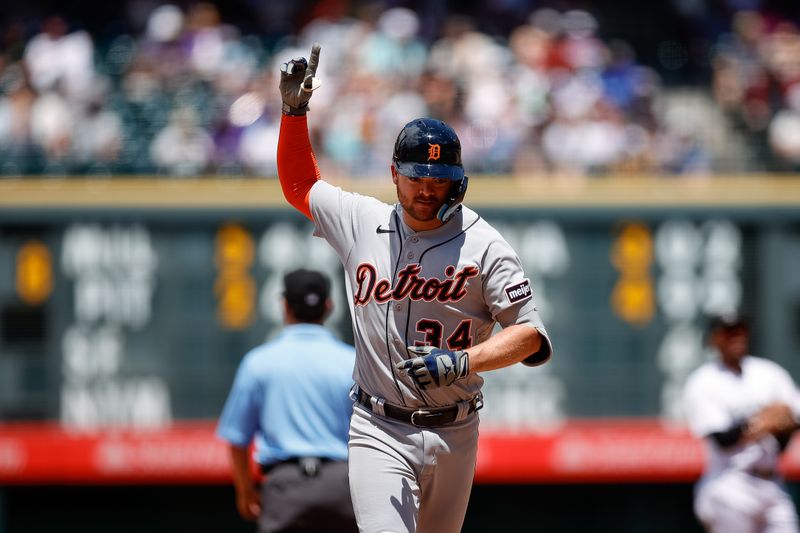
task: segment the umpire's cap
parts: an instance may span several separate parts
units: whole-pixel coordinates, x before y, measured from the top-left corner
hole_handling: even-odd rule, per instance
[[[318,271],[300,269],[287,273],[284,277],[284,295],[289,307],[299,321],[308,322],[318,322],[323,319],[326,309],[326,301],[329,297],[330,283],[327,277]]]
[[[393,155],[393,162],[395,167],[400,174],[410,177],[423,177],[446,178],[456,181],[461,181],[464,177],[464,171],[461,159],[461,147],[459,139],[454,130],[443,121],[430,118],[417,118],[406,124],[400,132],[395,143]]]

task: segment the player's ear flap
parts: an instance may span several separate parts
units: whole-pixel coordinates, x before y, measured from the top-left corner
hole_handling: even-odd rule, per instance
[[[460,205],[464,198],[467,189],[469,178],[465,176],[458,182],[454,183],[451,189],[449,197],[441,207],[436,216],[443,222],[447,222],[448,219],[460,209]]]

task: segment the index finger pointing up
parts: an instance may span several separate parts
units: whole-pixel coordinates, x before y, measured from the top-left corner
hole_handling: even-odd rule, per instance
[[[314,42],[304,77],[304,89],[312,89],[313,83],[312,79],[316,74],[319,61],[319,56],[321,48],[320,44]]]

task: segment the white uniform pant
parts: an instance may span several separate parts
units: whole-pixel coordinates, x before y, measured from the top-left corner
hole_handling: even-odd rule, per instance
[[[710,533],[798,533],[798,517],[791,498],[779,479],[763,479],[740,471],[728,471],[712,478],[704,478],[696,485],[695,504],[695,514]]]
[[[351,420],[349,446],[349,473],[351,494],[359,530],[363,533],[457,533],[461,531],[472,485],[476,462],[479,418],[477,413],[458,423],[436,428],[422,428],[374,414],[355,404]]]

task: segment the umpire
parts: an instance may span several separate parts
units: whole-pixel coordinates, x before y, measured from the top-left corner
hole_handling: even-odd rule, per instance
[[[229,443],[238,512],[244,519],[258,522],[260,532],[344,532],[357,531],[348,485],[347,445],[352,403],[347,394],[353,384],[352,371],[355,355],[352,347],[339,341],[321,324],[332,308],[329,292],[329,280],[319,272],[301,269],[288,273],[284,278],[284,310],[286,326],[276,338],[250,351],[242,360],[219,422],[216,434]],[[252,475],[249,446],[255,441],[254,457],[265,476],[260,496]]]

